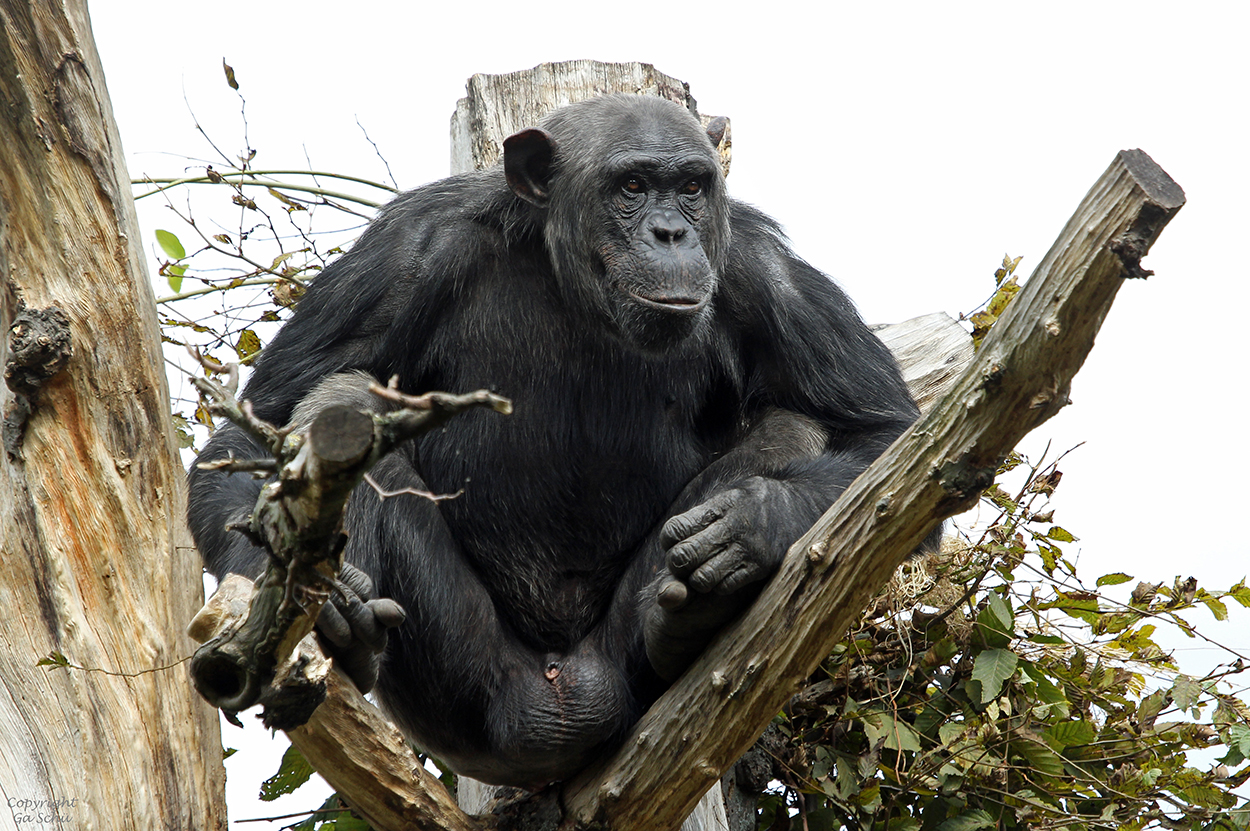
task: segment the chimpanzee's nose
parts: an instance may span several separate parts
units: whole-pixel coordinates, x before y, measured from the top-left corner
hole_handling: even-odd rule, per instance
[[[674,211],[663,211],[655,215],[651,222],[651,231],[659,243],[671,245],[679,242],[688,234],[689,226],[685,219],[678,213]]]

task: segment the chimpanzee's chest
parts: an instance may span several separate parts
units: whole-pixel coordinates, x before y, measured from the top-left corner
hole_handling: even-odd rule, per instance
[[[596,366],[587,360],[536,367],[531,374],[504,372],[493,375],[465,373],[456,390],[486,388],[512,398],[515,412],[508,416],[482,410],[459,417],[418,444],[418,464],[427,484],[437,492],[464,492],[441,506],[453,532],[474,558],[532,559],[563,568],[585,568],[631,551],[666,511],[683,486],[725,447],[735,420],[708,408],[726,403],[702,368],[656,365],[634,358]]]
[[[583,344],[549,331],[518,343],[471,350],[477,360],[447,360],[431,375],[442,388],[457,391],[485,388],[512,398],[515,412],[508,416],[482,410],[457,417],[416,445],[417,465],[434,492],[462,494],[438,505],[453,535],[506,616],[529,633],[580,629],[599,617],[626,566],[647,535],[662,521],[685,484],[728,446],[741,408],[732,382],[700,351],[686,357],[649,357],[602,339]]]

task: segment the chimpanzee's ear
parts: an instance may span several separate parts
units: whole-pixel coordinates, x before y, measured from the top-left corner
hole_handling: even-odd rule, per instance
[[[723,116],[716,116],[710,120],[705,129],[713,147],[719,148],[720,144],[724,139],[725,133],[729,125],[728,119]]]
[[[547,206],[550,198],[549,189],[552,163],[555,151],[555,145],[550,135],[543,130],[531,128],[519,132],[507,138],[503,143],[505,175],[510,188],[518,197],[540,208]]]

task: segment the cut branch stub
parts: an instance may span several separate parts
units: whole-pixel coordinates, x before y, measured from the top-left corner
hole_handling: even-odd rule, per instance
[[[308,428],[308,444],[315,455],[326,461],[346,465],[351,465],[363,458],[371,447],[373,436],[373,420],[368,414],[346,406],[337,405],[325,408]]]

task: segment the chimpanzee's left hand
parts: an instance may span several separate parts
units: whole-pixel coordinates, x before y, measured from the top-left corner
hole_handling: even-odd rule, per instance
[[[786,484],[759,476],[746,479],[733,488],[715,495],[695,508],[669,519],[661,529],[661,543],[668,552],[667,562],[671,574],[660,590],[660,604],[671,609],[680,608],[690,600],[690,590],[702,594],[731,595],[752,584],[764,581],[775,572],[792,540],[784,537],[786,530],[770,520],[785,517],[789,512],[790,496]]]
[[[654,601],[643,606],[644,637],[650,662],[661,676],[672,681],[695,659],[715,633],[748,606],[768,578],[777,570],[791,542],[807,527],[789,522],[793,497],[785,483],[762,477],[751,477],[668,520],[661,530],[661,543],[667,550],[668,573],[660,576],[654,585]]]

